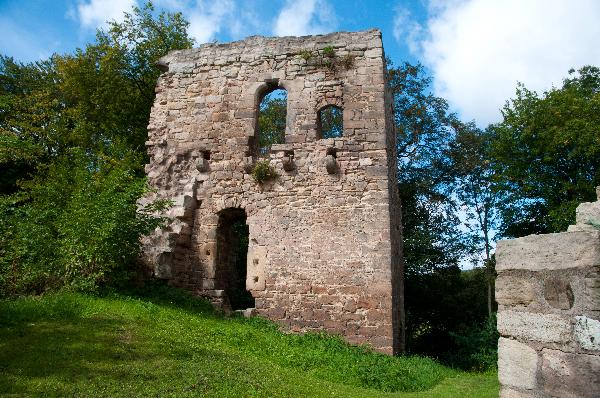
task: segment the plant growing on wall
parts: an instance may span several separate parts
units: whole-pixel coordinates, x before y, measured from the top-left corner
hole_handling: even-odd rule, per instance
[[[327,46],[325,47],[324,47],[322,51],[323,51],[323,55],[326,57],[334,57],[335,53],[334,52],[334,48],[331,46]]]
[[[299,54],[301,58],[307,61],[312,57],[312,53],[310,50],[306,49],[302,50],[301,50]]]
[[[278,175],[274,168],[270,165],[268,160],[259,160],[254,166],[252,170],[251,174],[253,178],[258,184],[262,184],[268,180],[275,179]]]

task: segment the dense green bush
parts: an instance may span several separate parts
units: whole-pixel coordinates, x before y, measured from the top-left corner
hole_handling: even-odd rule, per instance
[[[491,337],[487,341],[483,336],[487,331],[487,308],[486,304],[487,282],[485,269],[479,268],[463,271],[456,267],[448,267],[425,273],[406,273],[405,296],[407,331],[407,346],[409,353],[434,357],[447,364],[467,369],[486,368],[488,361],[479,365],[474,358],[479,347],[495,350],[498,342]],[[495,323],[491,326],[495,329]]]
[[[0,54],[0,295],[35,293],[64,286],[80,290],[93,290],[102,284],[124,281],[134,272],[139,249],[139,237],[161,222],[151,215],[153,208],[137,210],[136,202],[146,190],[143,168],[146,159],[145,146],[150,109],[154,99],[154,89],[160,72],[155,66],[156,60],[171,50],[191,47],[193,42],[187,33],[188,22],[178,13],[156,12],[150,2],[125,14],[123,22],[112,22],[97,32],[96,41],[70,54],[53,56],[48,60],[23,65]]]
[[[161,202],[138,211],[135,201],[146,191],[145,179],[135,176],[127,162],[91,157],[78,148],[72,148],[66,155],[62,156],[31,181],[27,182],[18,194],[4,198],[0,204],[0,215],[4,222],[2,238],[3,250],[0,260],[0,291],[4,294],[14,294],[32,292],[38,293],[54,287],[66,286],[79,290],[93,290],[102,284],[109,282],[115,283],[128,279],[139,254],[139,236],[149,232],[159,224],[160,219],[152,215],[153,210],[165,204]]]
[[[499,336],[496,325],[496,315],[495,313],[479,325],[471,325],[461,333],[451,333],[456,345],[456,349],[449,355],[448,362],[463,369],[475,371],[487,371],[497,368],[497,347]]]

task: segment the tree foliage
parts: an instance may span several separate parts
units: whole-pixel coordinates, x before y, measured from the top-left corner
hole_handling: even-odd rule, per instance
[[[65,286],[88,290],[104,283],[121,281],[133,269],[138,252],[139,236],[155,226],[159,220],[151,216],[150,209],[138,210],[135,202],[147,189],[142,172],[145,156],[144,144],[156,78],[160,72],[152,65],[169,50],[190,47],[192,42],[187,35],[187,23],[180,14],[156,13],[150,2],[142,8],[134,8],[121,23],[111,22],[107,30],[99,30],[96,41],[70,55],[54,55],[49,60],[25,65],[6,57],[0,57],[0,241],[0,294],[40,292],[50,288]]]
[[[328,105],[320,110],[318,114],[318,126],[320,134],[322,138],[337,138],[343,136],[343,112],[338,106]]]
[[[473,236],[461,230],[459,212],[465,203],[456,195],[457,183],[464,175],[471,175],[474,160],[452,158],[456,155],[475,152],[465,134],[473,131],[472,126],[461,122],[449,109],[446,101],[430,93],[431,80],[421,65],[404,64],[389,70],[389,80],[394,97],[395,116],[398,133],[398,182],[401,197],[405,269],[405,299],[407,348],[410,353],[434,356],[459,366],[474,367],[476,352],[472,351],[461,362],[457,361],[457,352],[465,349],[459,342],[461,336],[479,330],[487,317],[486,302],[488,280],[485,271],[478,269],[464,273],[459,267],[460,260],[475,251]],[[455,167],[459,162],[462,169]]]
[[[259,110],[258,123],[258,138],[259,154],[264,156],[267,155],[272,144],[281,144],[285,143],[286,116],[287,108],[287,93],[283,90],[275,90],[265,96],[261,102]]]
[[[600,71],[597,67],[587,66],[576,72],[572,69],[560,88],[554,88],[540,95],[519,84],[515,97],[506,104],[503,110],[503,121],[491,127],[492,135],[490,153],[494,163],[496,189],[505,194],[501,215],[501,231],[504,236],[521,236],[533,233],[544,233],[561,231],[574,222],[576,206],[581,202],[595,200],[594,187],[600,184]]]
[[[457,353],[465,348],[460,338],[481,328],[487,318],[486,295],[487,278],[484,270],[479,268],[462,272],[458,266],[443,267],[431,272],[408,277],[405,286],[405,297],[407,308],[407,346],[409,353],[430,356],[451,364],[469,368],[478,366],[474,357],[460,357]],[[470,350],[469,355],[475,355],[477,350]],[[491,342],[491,348],[495,347],[496,342]]]
[[[431,80],[421,65],[413,65],[406,63],[398,67],[389,69],[389,83],[393,94],[396,126],[398,133],[397,141],[399,190],[402,204],[403,236],[407,275],[429,272],[457,264],[465,249],[463,237],[455,227],[459,222],[456,213],[457,207],[451,193],[453,179],[447,153],[450,144],[454,138],[456,128],[460,123],[456,116],[450,112],[446,101],[429,93]]]
[[[74,147],[49,164],[43,174],[38,174],[33,180],[27,181],[19,195],[4,196],[0,205],[0,213],[6,223],[2,232],[2,239],[7,245],[0,259],[0,290],[7,294],[30,292],[40,293],[48,289],[65,286],[81,290],[93,290],[100,284],[120,282],[129,278],[139,252],[139,237],[141,233],[148,233],[159,224],[160,220],[151,214],[163,204],[159,203],[143,209],[137,209],[136,201],[146,190],[144,179],[136,178],[127,163],[114,161],[110,158],[95,160],[95,169],[90,168],[90,159],[82,149]]]
[[[482,266],[486,269],[487,287],[487,300],[488,316],[491,316],[494,309],[493,286],[495,275],[495,264],[492,256],[494,240],[498,222],[497,214],[502,194],[494,189],[494,173],[489,160],[489,153],[490,133],[477,128],[472,122],[467,124],[461,124],[454,139],[449,145],[447,153],[453,178],[452,191],[454,197],[460,203],[468,238],[467,248],[475,266]]]

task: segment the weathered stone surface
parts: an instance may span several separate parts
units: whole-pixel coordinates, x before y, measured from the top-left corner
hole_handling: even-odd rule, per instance
[[[598,268],[594,268],[585,276],[584,281],[584,289],[585,295],[584,297],[586,310],[591,311],[600,312],[600,272]]]
[[[335,158],[331,155],[327,155],[325,159],[325,163],[326,169],[329,174],[335,174],[338,170],[337,162]]]
[[[527,305],[533,301],[536,298],[535,285],[531,278],[507,275],[499,275],[495,282],[495,298],[499,305]]]
[[[197,161],[196,168],[199,172],[204,172],[208,170],[208,162],[207,160],[203,158],[199,158]]]
[[[499,397],[502,398],[538,398],[533,393],[529,392],[525,392],[513,389],[512,388],[502,387],[500,393]]]
[[[380,31],[374,30],[359,32],[344,32],[321,36],[273,38],[257,37],[226,44],[205,44],[196,49],[175,51],[160,59],[162,73],[157,84],[155,102],[151,112],[147,145],[150,163],[146,168],[149,182],[156,190],[149,199],[175,199],[169,224],[145,239],[144,259],[149,268],[175,286],[186,288],[225,307],[233,279],[243,280],[243,272],[235,270],[242,254],[235,250],[231,223],[245,221],[250,231],[245,283],[254,299],[257,312],[294,331],[325,330],[343,335],[349,342],[370,343],[379,350],[389,353],[402,351],[402,247],[396,173],[396,152],[392,97],[387,87]],[[269,153],[258,153],[256,131],[259,102],[265,94],[276,88],[287,90],[286,143],[273,146]],[[343,108],[343,137],[319,139],[318,112],[328,104]],[[249,174],[253,165],[264,158],[279,176],[258,185]],[[325,46],[334,48],[333,68],[327,67],[319,59]],[[352,63],[340,63],[351,47]],[[301,55],[309,50],[314,61],[306,62]]]
[[[583,316],[577,316],[574,331],[575,339],[583,349],[600,351],[600,321]]]
[[[544,280],[544,297],[547,303],[552,307],[558,309],[569,309],[573,307],[574,299],[574,294],[569,281],[563,278],[552,277]]]
[[[517,239],[499,241],[496,250],[496,270],[500,271],[512,269],[520,269],[536,271],[548,269],[562,269],[600,265],[600,231],[581,231],[579,232],[570,232],[542,235],[532,235]]]
[[[501,385],[527,389],[532,389],[536,388],[538,356],[536,351],[527,345],[514,340],[500,337],[499,341],[498,352],[498,374]]]
[[[572,337],[572,327],[569,318],[553,314],[544,314],[507,310],[498,312],[497,319],[498,330],[502,336],[511,336],[516,338],[547,343],[567,343]]]
[[[576,212],[576,223],[579,225],[587,225],[591,222],[598,224],[600,224],[600,200],[595,202],[588,202],[582,203],[577,207]]]
[[[259,291],[265,289],[265,274],[266,252],[266,247],[254,244],[250,244],[248,249],[247,262],[247,269],[246,288],[250,291]]]
[[[596,398],[600,396],[600,356],[580,354],[566,353],[558,350],[546,349],[542,349],[542,375],[543,391],[551,397],[572,398]]]
[[[501,384],[501,397],[561,398],[578,397],[600,397],[600,267],[598,259],[599,232],[586,222],[600,210],[600,202],[581,204],[578,209],[577,224],[568,228],[571,232],[527,237],[499,243],[496,254],[498,275],[496,287],[499,306],[498,319],[498,329],[503,336],[510,336],[523,342],[515,343],[501,337],[499,344],[499,376]],[[534,348],[540,358],[534,366],[531,352]],[[537,375],[532,380],[531,369],[537,366]],[[528,363],[528,370],[523,371],[523,362]],[[596,190],[600,196],[600,186]],[[523,359],[524,354],[529,361]]]

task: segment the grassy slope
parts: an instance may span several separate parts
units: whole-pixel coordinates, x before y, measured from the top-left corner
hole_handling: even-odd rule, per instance
[[[170,292],[171,296],[137,298],[113,295],[104,298],[65,293],[8,301],[0,301],[0,395],[31,396],[193,397],[473,397],[494,397],[499,393],[495,374],[482,375],[457,372],[424,358],[392,358],[345,345],[340,339],[316,335],[299,336],[282,334],[271,324],[262,320],[229,319],[213,314],[203,302]]]

